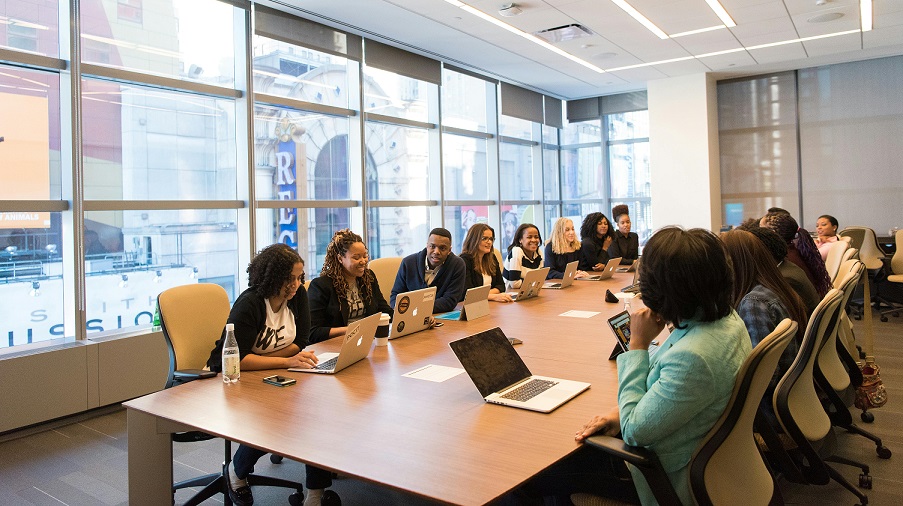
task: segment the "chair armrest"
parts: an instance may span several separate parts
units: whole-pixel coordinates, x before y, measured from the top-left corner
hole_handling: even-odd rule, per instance
[[[184,383],[198,379],[202,379],[214,377],[218,374],[213,371],[198,369],[187,369],[185,370],[177,370],[173,372],[173,378],[174,382],[179,384]]]
[[[639,468],[649,468],[654,467],[658,460],[654,452],[642,447],[637,447],[628,445],[621,439],[615,437],[600,435],[590,437],[585,440],[586,444],[597,448],[608,454],[616,457]]]

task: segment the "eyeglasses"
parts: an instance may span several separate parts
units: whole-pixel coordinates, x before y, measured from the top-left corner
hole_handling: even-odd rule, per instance
[[[481,241],[486,242],[494,242],[495,238],[493,237],[485,237],[485,236],[481,238]]]

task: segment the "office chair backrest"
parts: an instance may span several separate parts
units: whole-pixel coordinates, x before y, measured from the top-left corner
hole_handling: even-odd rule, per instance
[[[843,255],[849,247],[849,242],[840,240],[839,240],[831,244],[828,254],[825,261],[825,266],[829,276],[832,281],[833,282],[838,275],[838,271],[843,260]]]
[[[374,259],[369,262],[368,267],[373,272],[376,277],[385,300],[388,302],[390,300],[391,292],[395,282],[396,277],[402,261],[402,257],[386,257],[382,258]]]
[[[798,324],[785,318],[772,332],[755,347],[740,369],[732,394],[725,411],[703,441],[691,460],[690,471],[691,491],[698,505],[735,505],[741,497],[744,504],[768,504],[781,503],[779,490],[772,475],[763,460],[754,437],[753,423],[764,394],[777,367],[780,356],[797,332]]]
[[[220,285],[208,283],[200,283],[180,286],[168,289],[159,294],[158,299],[162,329],[169,350],[170,360],[170,372],[167,387],[171,386],[173,371],[178,370],[204,368],[216,341],[221,337],[230,312],[230,303],[227,293]]]
[[[495,255],[497,260],[498,260],[500,268],[504,268],[504,265],[503,256],[500,250],[493,248],[493,252]]]
[[[896,250],[891,260],[891,269],[894,274],[903,274],[903,230],[898,230],[895,235]]]
[[[875,270],[883,266],[882,261],[885,257],[878,244],[876,235],[873,229],[866,227],[860,227],[847,227],[839,233],[841,236],[851,236],[851,245],[859,250],[859,258],[865,265],[867,269]],[[861,241],[858,239],[861,235]]]
[[[785,432],[798,443],[820,441],[831,429],[831,423],[816,393],[813,372],[818,353],[826,339],[832,333],[837,321],[843,293],[839,290],[833,288],[825,296],[812,313],[798,354],[790,368],[777,385],[774,400],[774,411]]]
[[[838,321],[819,352],[817,364],[818,368],[825,379],[836,392],[841,392],[850,387],[850,376],[843,362],[838,354],[837,341],[840,328],[847,323],[842,318],[843,309],[855,290],[862,274],[866,270],[861,262],[856,261],[852,269],[847,271],[837,289],[841,291],[841,300],[838,312],[839,316]]]
[[[845,262],[851,259],[858,259],[859,250],[857,248],[849,247],[844,253],[842,258],[842,262]]]

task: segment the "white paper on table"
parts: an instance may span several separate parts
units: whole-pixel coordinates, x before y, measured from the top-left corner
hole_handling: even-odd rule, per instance
[[[570,310],[559,315],[559,316],[581,318],[590,318],[601,313],[598,312],[574,310]]]
[[[402,376],[411,378],[437,382],[442,382],[465,372],[464,368],[458,368],[431,364],[404,374]]]

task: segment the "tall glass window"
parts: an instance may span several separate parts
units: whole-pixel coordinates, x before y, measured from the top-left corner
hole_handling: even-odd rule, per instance
[[[59,2],[54,0],[6,0],[0,3],[0,47],[12,50],[20,51],[52,57],[59,57],[60,38],[59,29]]]
[[[612,206],[619,204],[626,204],[630,210],[631,222],[631,231],[637,233],[641,246],[650,237],[653,231],[650,208],[651,186],[651,173],[649,161],[648,111],[633,111],[635,112],[610,114],[604,118],[608,134],[607,152],[610,175],[610,193]]]
[[[242,32],[235,26],[234,6],[214,0],[193,0],[168,2],[157,1],[139,2],[119,2],[116,9],[83,8],[81,14],[83,62],[160,76],[205,83],[230,88],[235,84],[234,68],[235,56],[234,35]]]

